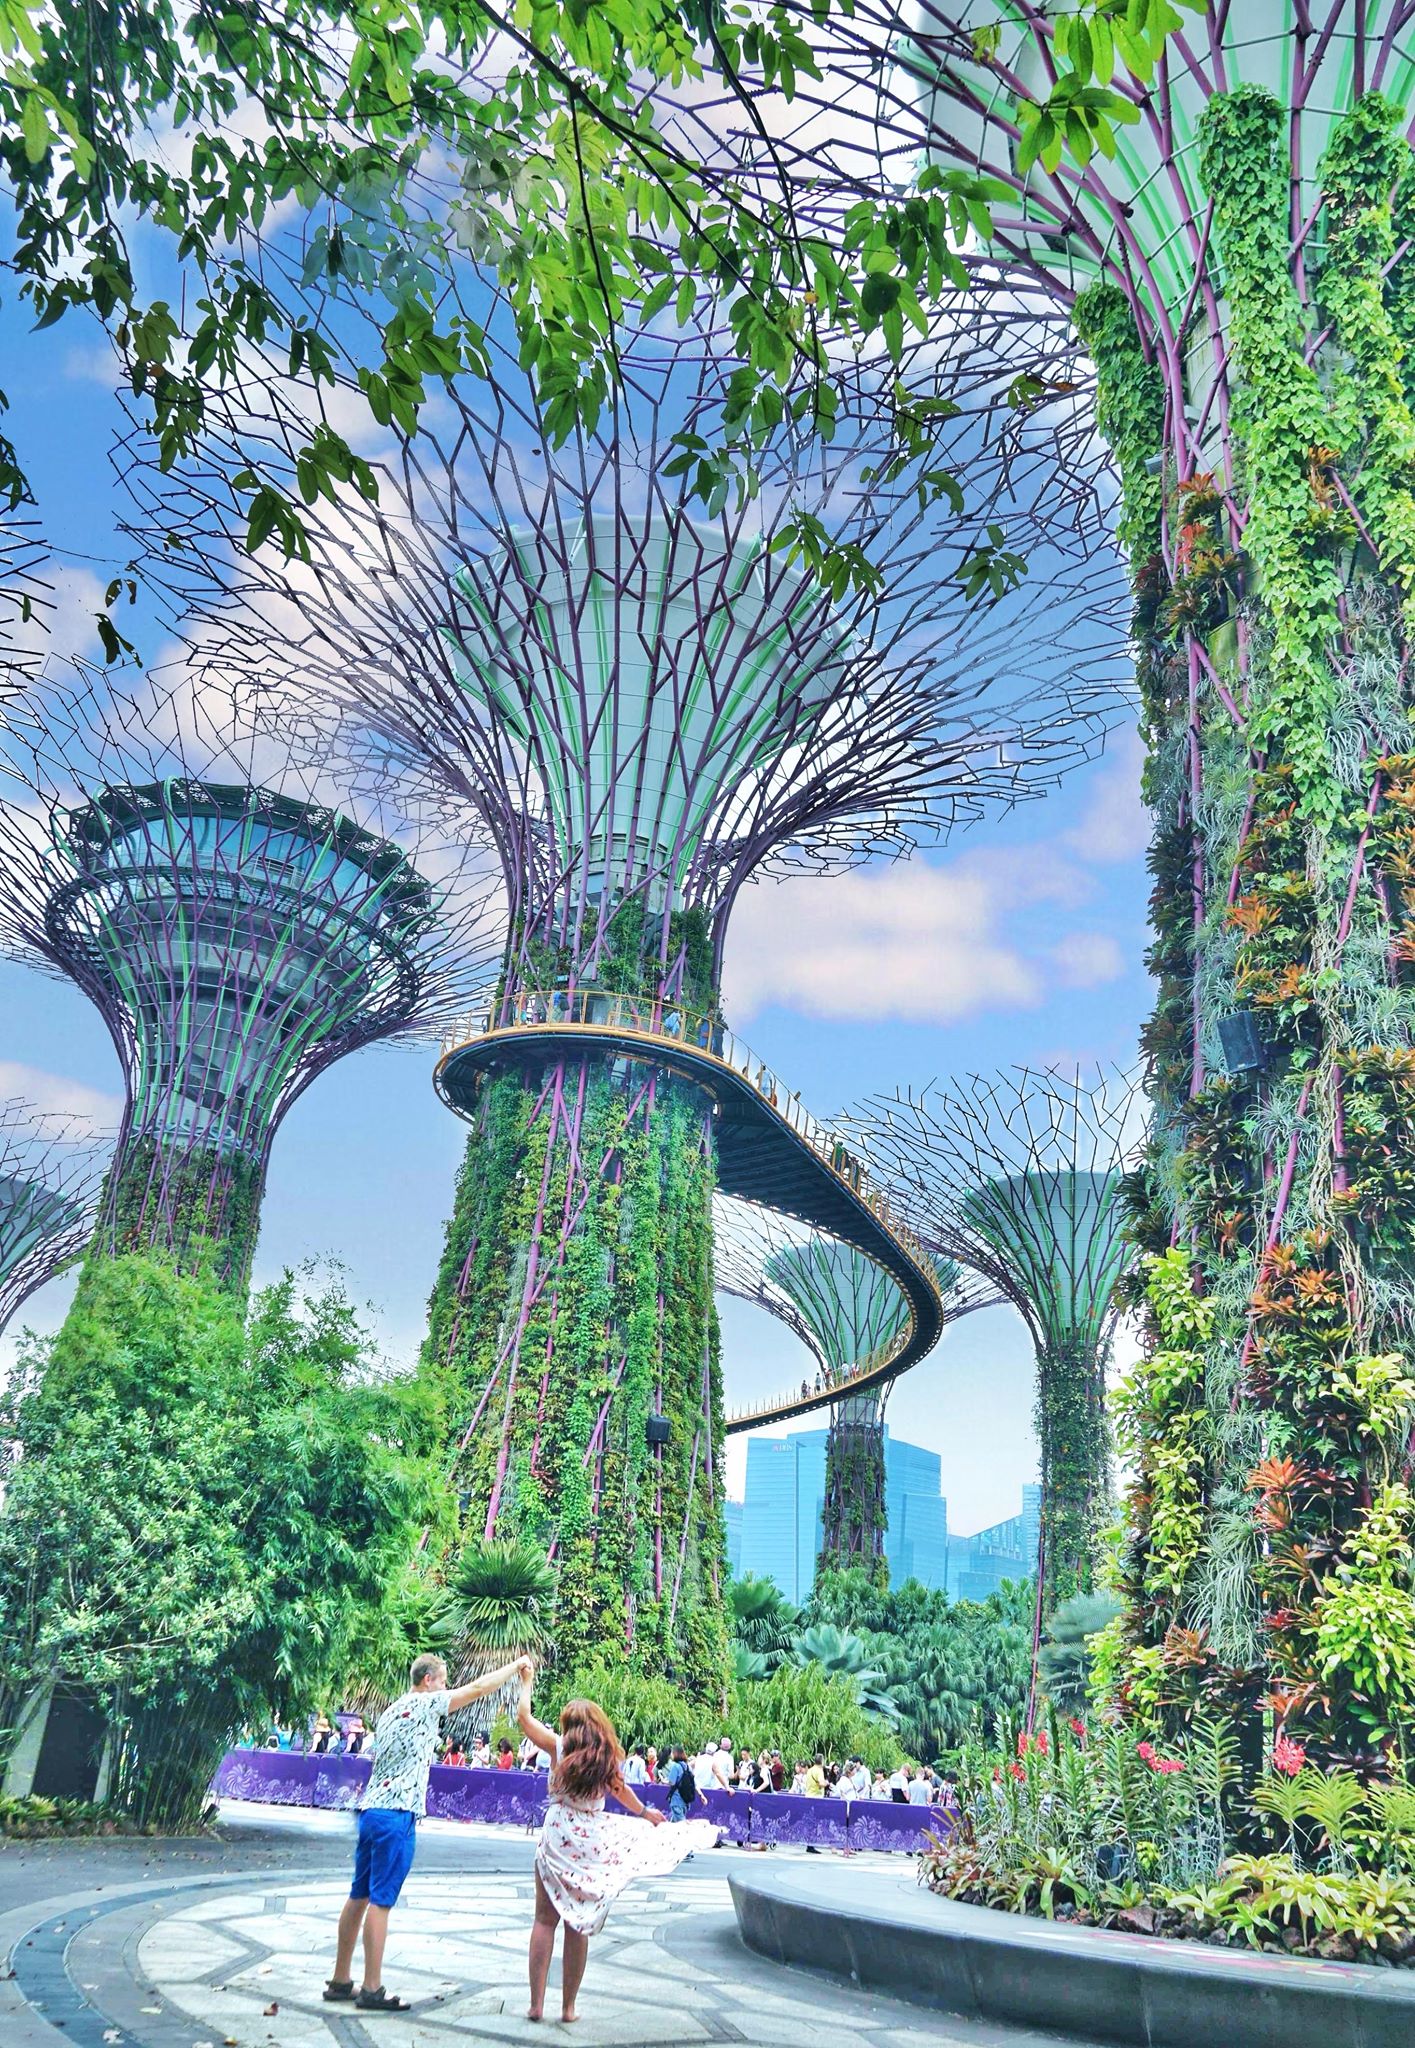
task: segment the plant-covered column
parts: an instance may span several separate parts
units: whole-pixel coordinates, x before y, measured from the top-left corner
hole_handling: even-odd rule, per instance
[[[603,1656],[675,1678],[700,1699],[720,1698],[726,1671],[723,1422],[718,1329],[713,1294],[711,1098],[652,1062],[615,1060],[586,1042],[554,1055],[513,1046],[509,1063],[484,1077],[470,1112],[474,1124],[431,1306],[424,1369],[441,1388],[450,1447],[449,1480],[465,1535],[537,1546],[556,1568],[555,1649],[567,1670]]]
[[[1317,169],[1319,196],[1294,237],[1287,114],[1265,91],[1247,87],[1212,100],[1201,122],[1201,168],[1225,298],[1228,406],[1215,471],[1165,464],[1162,491],[1148,479],[1162,450],[1154,376],[1136,346],[1096,349],[1103,424],[1122,460],[1158,828],[1154,858],[1159,1000],[1150,1035],[1160,1119],[1141,1193],[1140,1231],[1155,1256],[1147,1289],[1154,1351],[1126,1398],[1140,1468],[1131,1507],[1115,1674],[1121,1700],[1149,1717],[1187,1716],[1201,1700],[1243,1708],[1263,1699],[1289,1729],[1337,1754],[1372,1750],[1401,1725],[1415,1700],[1415,1630],[1406,1452],[1415,1388],[1405,1364],[1413,1214],[1407,1193],[1412,1101],[1405,888],[1410,871],[1409,633],[1415,572],[1414,428],[1406,390],[1412,267],[1395,223],[1412,178],[1401,110],[1369,93],[1334,124]],[[1117,296],[1101,285],[1077,309],[1099,340]],[[1199,1300],[1187,1308],[1174,1285],[1180,1261]]]
[[[378,800],[361,802],[362,819],[317,800],[314,774],[285,759],[274,739],[262,753],[263,782],[249,778],[250,739],[234,726],[212,728],[210,706],[151,682],[129,697],[82,673],[35,689],[8,717],[0,741],[0,764],[13,796],[0,812],[0,926],[10,949],[63,975],[89,997],[110,1032],[126,1084],[123,1114],[93,1236],[94,1258],[150,1251],[241,1296],[248,1286],[268,1161],[280,1120],[319,1073],[360,1046],[420,1027],[459,1004],[486,971],[493,928],[482,916],[492,877],[473,858],[438,847],[439,889],[420,875],[407,845],[429,837],[394,809],[399,837],[384,837]]]
[[[883,1396],[872,1392],[845,1398],[833,1405],[827,1444],[820,1548],[816,1573],[858,1568],[866,1571],[882,1588],[888,1585],[889,1567],[883,1550],[888,1526]]]

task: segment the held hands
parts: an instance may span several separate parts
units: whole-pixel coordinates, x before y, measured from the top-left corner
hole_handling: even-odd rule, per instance
[[[512,1668],[515,1676],[523,1690],[529,1692],[534,1676],[534,1661],[529,1655],[524,1655],[517,1659]]]

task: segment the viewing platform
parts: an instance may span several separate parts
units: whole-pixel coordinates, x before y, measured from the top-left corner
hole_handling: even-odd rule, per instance
[[[764,1402],[727,1416],[729,1435],[817,1410],[843,1396],[884,1385],[918,1363],[936,1343],[946,1321],[943,1294],[931,1258],[919,1239],[893,1214],[887,1200],[837,1134],[818,1122],[775,1073],[716,1018],[601,990],[559,989],[544,993],[520,993],[513,1004],[458,1023],[444,1038],[435,1077],[438,1094],[456,1114],[470,1117],[484,1075],[592,1050],[605,1058],[645,1062],[692,1082],[713,1100],[718,1185],[722,1191],[794,1218],[855,1247],[895,1277],[908,1302],[909,1319],[894,1343],[847,1374],[816,1375]]]

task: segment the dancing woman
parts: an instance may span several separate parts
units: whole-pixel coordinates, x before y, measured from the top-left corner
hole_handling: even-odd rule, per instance
[[[709,1821],[694,1821],[663,1831],[664,1813],[645,1806],[622,1776],[624,1753],[612,1724],[599,1706],[584,1699],[570,1700],[562,1710],[558,1734],[532,1716],[530,1679],[523,1674],[517,1712],[518,1726],[552,1760],[548,1805],[535,1857],[536,1910],[529,1946],[530,2020],[541,2021],[557,1925],[563,1927],[562,2021],[576,2020],[576,1999],[587,1960],[589,1937],[601,1929],[611,1903],[635,1878],[665,1875],[697,1848],[715,1846],[721,1831]],[[631,1820],[605,1812],[606,1796],[611,1796],[637,1818]]]

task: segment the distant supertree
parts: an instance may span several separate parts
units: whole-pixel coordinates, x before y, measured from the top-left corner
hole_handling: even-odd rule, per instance
[[[1109,1338],[1118,1311],[1117,1288],[1127,1266],[1122,1180],[1140,1137],[1138,1077],[1100,1075],[1096,1083],[1016,1067],[996,1075],[873,1100],[851,1120],[858,1140],[925,1241],[979,1273],[1024,1316],[1036,1348],[1042,1495],[1040,1580],[1042,1612],[1091,1584],[1094,1546],[1108,1498],[1109,1451],[1104,1405]]]
[[[825,1387],[843,1386],[888,1359],[906,1329],[909,1303],[893,1277],[858,1249],[751,1203],[720,1197],[716,1210],[717,1284],[721,1290],[760,1305],[788,1325],[817,1359]],[[887,1578],[884,1413],[892,1380],[882,1378],[831,1401],[818,1571],[862,1567],[883,1581]],[[948,1322],[1000,1298],[987,1281],[942,1257],[935,1262]]]
[[[83,1119],[43,1112],[27,1101],[13,1099],[0,1103],[0,1333],[27,1297],[80,1255],[90,1239],[98,1196],[112,1147]]]
[[[262,474],[278,474],[306,413],[277,378],[241,394],[227,474],[152,482],[158,528],[182,537],[165,570],[202,604],[206,660],[268,702],[270,717],[341,721],[376,779],[390,766],[420,787],[431,814],[487,831],[501,858],[511,929],[494,1022],[502,1029],[607,1015],[611,996],[632,1002],[646,1034],[686,1017],[704,1047],[721,1036],[717,994],[729,915],[742,887],[761,873],[844,868],[1032,793],[1085,752],[1115,708],[1113,653],[1072,658],[1115,621],[1108,591],[1077,561],[1057,559],[1051,587],[987,612],[963,595],[979,516],[962,517],[927,479],[929,458],[896,469],[885,360],[847,360],[834,436],[826,443],[786,415],[748,490],[689,497],[682,449],[721,407],[735,367],[730,327],[706,314],[625,344],[622,385],[594,431],[573,431],[499,344],[495,313],[483,322],[491,382],[453,376],[434,419],[371,467],[376,501],[349,491],[305,510],[309,561],[238,558],[230,548],[248,505],[235,478],[257,451]],[[623,1651],[708,1693],[723,1683],[721,1423],[710,1218],[714,1165],[712,1097],[638,1047],[634,1062],[530,1035],[449,1056],[441,1086],[475,1127],[431,1307],[427,1363],[450,1379],[452,1484],[473,1532],[541,1544],[559,1569],[562,1655]],[[830,589],[783,542],[802,513],[859,560],[859,580]],[[939,394],[975,376],[996,395],[997,362],[931,344],[918,363]],[[988,475],[998,497],[1035,487],[1036,453],[1020,469],[999,442]]]
[[[375,1040],[433,1027],[484,986],[497,924],[485,911],[500,898],[488,870],[465,852],[436,889],[418,872],[407,846],[379,835],[386,820],[335,810],[313,776],[293,770],[276,745],[222,724],[184,690],[151,685],[131,696],[115,695],[101,677],[84,671],[27,693],[0,735],[0,944],[75,982],[99,1008],[119,1054],[128,1092],[94,1242],[110,1251],[152,1247],[239,1290],[248,1279],[270,1146],[283,1115],[316,1075],[341,1056]]]

